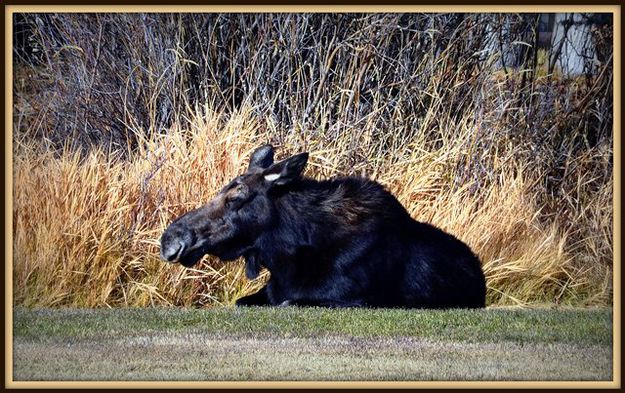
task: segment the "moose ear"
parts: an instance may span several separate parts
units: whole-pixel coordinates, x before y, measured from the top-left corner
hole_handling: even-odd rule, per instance
[[[265,169],[269,167],[273,164],[274,160],[274,149],[272,145],[267,144],[256,149],[251,155],[250,162],[248,167],[248,171],[253,168]]]
[[[277,163],[266,169],[263,173],[265,180],[276,185],[283,185],[288,183],[291,181],[300,177],[306,165],[308,158],[308,153],[300,153]]]

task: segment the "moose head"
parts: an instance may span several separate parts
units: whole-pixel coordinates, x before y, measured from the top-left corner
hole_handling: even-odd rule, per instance
[[[210,201],[201,207],[186,213],[174,220],[166,229],[161,238],[161,259],[173,263],[180,263],[186,267],[191,267],[206,254],[213,255],[223,260],[233,260],[244,255],[252,249],[257,238],[276,221],[276,208],[272,202],[272,193],[300,179],[308,158],[308,153],[300,153],[274,164],[274,148],[270,145],[264,145],[253,152],[246,172],[232,180]]]

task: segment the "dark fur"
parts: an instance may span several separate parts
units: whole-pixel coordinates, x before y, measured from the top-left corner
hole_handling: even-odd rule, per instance
[[[239,299],[237,305],[288,305],[450,308],[454,307],[483,307],[485,303],[485,280],[478,259],[466,245],[454,237],[430,225],[414,221],[396,198],[376,182],[363,178],[345,177],[318,182],[301,176],[307,157],[304,153],[273,165],[273,149],[268,145],[257,150],[252,157],[248,172],[231,183],[208,205],[184,215],[171,224],[162,236],[162,258],[191,266],[206,252],[225,259],[233,259],[242,255],[246,258],[246,274],[251,278],[256,277],[264,266],[271,274],[268,284],[258,293]],[[266,181],[265,175],[280,174],[276,180]],[[176,255],[177,241],[184,246]]]

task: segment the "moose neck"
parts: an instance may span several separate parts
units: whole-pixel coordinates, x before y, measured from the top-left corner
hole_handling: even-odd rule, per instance
[[[391,217],[397,213],[393,207],[396,200],[377,183],[361,178],[343,178],[319,182],[309,179],[303,179],[276,192],[271,198],[274,204],[275,224],[272,228],[262,235],[256,245],[264,256],[264,263],[272,263],[266,259],[301,259],[301,253],[315,250],[319,255],[306,255],[317,260],[331,256],[331,250],[336,250],[341,248],[359,234],[370,233],[389,222],[398,223],[402,221]],[[384,214],[372,214],[373,211],[384,211]]]
[[[319,231],[323,231],[327,229],[331,226],[333,221],[327,211],[322,208],[327,198],[327,191],[320,187],[320,183],[313,180],[306,179],[298,182],[289,187],[286,191],[282,193],[274,200],[274,204],[278,219],[277,234],[280,238],[292,238],[288,243],[294,242],[305,245],[310,244],[317,239]],[[286,231],[295,236],[284,236]]]

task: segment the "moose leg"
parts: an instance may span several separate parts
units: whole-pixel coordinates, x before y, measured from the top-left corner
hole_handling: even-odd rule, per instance
[[[236,306],[252,306],[254,305],[261,306],[270,305],[267,293],[267,285],[260,290],[254,294],[243,297],[236,300]]]
[[[347,300],[325,299],[298,299],[296,300],[286,300],[282,302],[279,306],[293,306],[328,307],[333,308],[356,307],[366,307],[365,301],[357,300]]]

